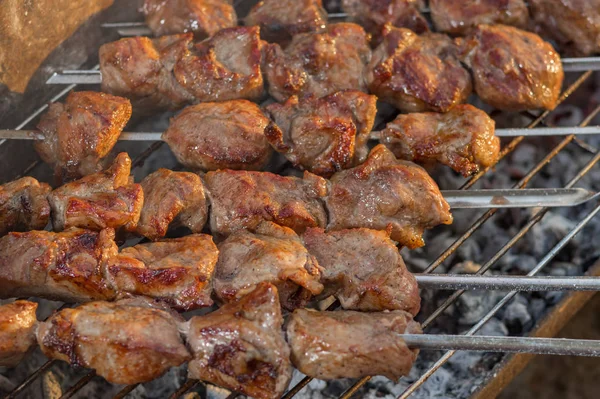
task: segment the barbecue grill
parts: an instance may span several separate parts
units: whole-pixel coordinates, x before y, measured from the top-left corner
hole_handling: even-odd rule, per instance
[[[96,50],[99,44],[118,38],[118,31],[110,26],[101,27],[101,23],[137,22],[141,17],[137,12],[137,4],[117,4],[93,18],[57,50],[35,76],[26,95],[22,97],[10,96],[8,104],[9,109],[16,111],[1,120],[1,128],[29,129],[45,109],[45,104],[38,108],[41,101],[56,101],[64,97],[76,85],[60,86],[44,85],[45,79],[49,77],[49,71],[57,71],[66,68],[95,69]],[[0,181],[4,182],[28,174],[46,181],[51,180],[51,172],[49,167],[37,161],[33,150],[27,142],[0,140]],[[590,292],[573,292],[561,300],[550,312],[529,334],[537,337],[554,335],[591,296]],[[571,188],[596,165],[600,158],[600,152],[595,148],[577,139],[574,134],[561,137],[557,145],[513,187],[521,190],[554,158],[569,145],[578,145],[590,154],[590,160],[569,182],[564,188]],[[476,398],[488,397],[499,392],[528,362],[532,356],[518,354],[505,356],[474,394]],[[138,180],[141,167],[145,162],[171,168],[176,165],[174,159],[161,151],[162,143],[119,142],[116,149],[128,151],[134,160],[134,171]],[[489,270],[547,214],[549,208],[538,208],[512,238],[492,257],[478,269],[477,274],[482,275]],[[448,247],[423,271],[427,274],[434,273],[465,241],[478,232],[479,228],[496,214],[497,209],[490,209],[484,213],[453,243]],[[572,238],[586,226],[600,210],[599,203],[583,219],[575,221],[576,225],[554,248],[543,257],[529,275],[534,276],[543,269]],[[558,102],[564,101],[589,81],[593,74],[592,70],[583,72],[573,72]],[[51,359],[25,379],[7,397],[25,397],[27,388],[57,362]],[[406,390],[400,397],[407,398],[414,392],[437,370],[442,367],[456,351],[449,351]],[[425,330],[466,291],[458,289],[438,308],[426,316],[422,324]],[[504,295],[495,307],[468,331],[466,335],[473,335],[506,304],[517,295],[515,290]],[[541,113],[522,113],[530,121],[526,128],[550,127],[546,122],[553,111],[546,111]],[[91,370],[64,393],[63,398],[72,397],[96,375]],[[512,153],[525,138],[518,135],[503,145],[500,160]],[[148,131],[147,126],[164,126],[167,120],[164,116],[138,123],[134,130]],[[172,393],[171,398],[180,397],[202,382],[195,380],[188,380]],[[292,398],[310,382],[311,378],[307,377],[290,387],[284,398]],[[469,190],[492,168],[486,168],[469,179],[458,189]],[[349,398],[368,382],[369,376],[354,383],[340,398]],[[236,0],[236,8],[241,18],[246,14],[255,1]],[[587,114],[579,126],[587,126],[600,112],[600,105]],[[125,387],[113,397],[122,398],[135,389],[135,385]],[[600,276],[600,263],[588,269],[588,274]],[[75,58],[64,58],[77,53]],[[237,397],[236,393],[232,393],[229,398]],[[97,75],[91,73],[92,80]]]

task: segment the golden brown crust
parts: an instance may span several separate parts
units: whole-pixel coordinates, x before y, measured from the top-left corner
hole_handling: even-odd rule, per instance
[[[0,306],[0,367],[12,367],[17,365],[23,358],[35,343],[35,337],[34,330],[37,322],[36,315],[37,303],[21,300]]]
[[[52,189],[48,184],[39,182],[35,179],[31,177],[23,177],[23,178],[10,182],[0,186],[0,237],[12,231],[24,231],[42,229],[47,225],[50,215],[50,207],[47,198]]]

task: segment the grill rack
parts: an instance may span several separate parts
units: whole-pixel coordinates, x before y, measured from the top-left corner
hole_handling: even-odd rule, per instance
[[[593,154],[591,159],[567,185],[566,188],[574,186],[600,159],[600,151],[586,143],[578,140],[574,135],[568,135],[558,144],[516,184],[514,188],[524,188],[535,175],[567,146],[572,143]],[[489,209],[468,228],[464,234],[445,250],[425,269],[424,273],[432,273],[488,220],[496,213],[498,209]],[[481,274],[488,270],[534,226],[547,214],[548,208],[542,208],[531,217],[526,225],[512,238],[489,260],[476,273]],[[571,230],[538,264],[529,275],[534,275],[545,267],[549,262],[600,210],[599,204]],[[453,355],[455,351],[449,351],[443,356],[402,394],[399,398],[409,397],[414,392]],[[11,398],[16,397],[41,375],[52,367],[58,361],[49,360],[29,376],[6,397]],[[490,312],[469,330],[468,335],[474,333],[517,294],[513,291],[502,298]],[[424,330],[449,306],[457,300],[465,290],[459,290],[452,295],[425,320],[423,326]],[[580,75],[562,94],[558,103],[562,103],[593,75],[591,70]],[[92,369],[63,394],[62,398],[71,398],[90,381],[95,377],[96,373]],[[133,160],[133,168],[139,167],[162,146],[163,142],[155,142]],[[533,128],[537,126],[549,126],[543,122],[552,112],[546,111],[538,115],[527,112],[522,114],[532,119],[527,128]],[[525,138],[521,136],[513,139],[503,147],[498,162],[514,151]],[[189,379],[169,397],[176,399],[203,382]],[[306,377],[287,392],[282,398],[291,399],[313,379]],[[348,399],[372,378],[366,377],[361,379],[339,397]],[[494,166],[485,169],[473,176],[458,189],[468,190]],[[23,129],[46,109],[48,105],[43,105],[16,127],[17,130]],[[65,87],[62,91],[52,98],[51,102],[58,101],[77,86],[72,84]],[[137,384],[126,386],[113,397],[123,398],[136,388]],[[600,111],[599,105],[585,119],[579,126],[586,126]],[[25,175],[38,165],[37,160],[20,174]],[[229,395],[227,399],[235,398],[239,395],[234,392]],[[234,5],[238,6],[245,0],[236,0]],[[334,303],[329,309],[336,308],[338,303]],[[243,6],[249,5],[247,0]],[[0,147],[4,141],[0,140]]]

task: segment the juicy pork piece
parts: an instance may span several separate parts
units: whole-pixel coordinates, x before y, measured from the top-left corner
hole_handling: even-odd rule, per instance
[[[431,11],[431,16],[434,24],[437,30],[454,35],[463,36],[469,33],[480,24],[500,24],[516,26],[520,28],[525,28],[529,19],[527,4],[522,0],[430,0],[429,4]]]
[[[258,399],[277,399],[283,394],[291,378],[292,369],[289,358],[289,349],[284,339],[281,329],[283,321],[276,287],[267,283],[261,283],[255,290],[237,301],[229,303],[207,315],[193,317],[189,322],[187,341],[194,358],[189,363],[189,378],[200,379]]]
[[[230,0],[145,0],[142,9],[147,24],[155,36],[169,35],[188,32],[194,33],[196,37],[201,39],[214,34],[221,29],[237,26],[237,16],[235,10]]]
[[[22,300],[0,306],[0,367],[14,367],[23,359],[30,349],[36,343],[34,330],[37,322],[36,315],[37,303]]]
[[[115,384],[135,384],[149,381],[158,377],[172,367],[178,366],[191,358],[177,326],[184,321],[177,315],[144,298],[135,298],[112,303],[106,302],[94,302],[62,310],[50,317],[46,322],[40,323],[37,333],[38,343],[45,355],[52,359],[62,360],[72,365],[94,369],[98,375]]]
[[[419,36],[407,29],[393,27],[386,25],[383,32],[383,41],[374,51],[365,78],[371,93],[406,113],[412,112],[429,111],[446,112],[458,104],[465,102],[472,90],[471,78],[468,71],[462,66],[458,58],[458,50],[450,38],[442,34],[430,33]]]
[[[480,25],[466,38],[457,39],[460,46],[462,59],[471,68],[474,78],[475,90],[481,99],[492,106],[502,110],[519,111],[542,108],[551,110],[555,108],[559,96],[564,76],[560,57],[548,42],[543,41],[538,35],[512,27],[501,25]]]
[[[396,246],[385,231],[366,229],[349,229],[326,233],[323,229],[312,228],[307,230],[303,238],[308,252],[316,258],[321,268],[321,281],[326,288],[322,296],[334,295],[340,302],[344,309],[364,311],[403,310],[415,315],[419,312],[421,301],[416,280],[412,274],[408,271]]]
[[[39,182],[35,179],[31,177],[25,177],[5,184],[0,186],[0,237],[12,231],[23,231],[43,229],[47,225],[50,215],[50,207],[48,203],[47,196],[51,192],[51,188],[48,184]]]
[[[293,36],[301,33],[316,32],[324,29],[327,23],[327,13],[322,4],[322,0],[264,0],[257,3],[250,11],[244,20],[247,26],[259,25],[261,30],[261,35],[265,40],[282,44],[287,43]]]
[[[266,172],[221,170],[207,173],[205,179],[211,202],[210,225],[213,234],[225,236],[242,229],[255,230],[262,221],[271,221],[279,225],[289,227],[300,235],[307,227],[325,227],[327,216],[322,201],[327,193],[327,180],[305,171],[303,178],[282,176]]]
[[[114,239],[114,230],[106,229],[99,232],[74,228],[60,233],[44,231],[32,231],[24,233],[10,233],[0,239],[0,297],[4,298],[36,296],[66,302],[80,302],[103,299],[110,300],[115,298],[116,293],[107,283],[105,276],[106,266],[109,260],[117,254],[118,249]]]
[[[484,111],[467,104],[462,104],[455,107],[446,113],[421,113],[401,114],[381,131],[380,142],[386,145],[394,154],[397,158],[415,162],[424,165],[429,165],[438,162],[449,166],[466,177],[480,170],[493,165],[497,162],[500,148],[500,139],[494,135],[495,123]]]
[[[59,231],[73,227],[78,227],[99,230],[106,228],[123,229],[127,231],[135,231],[142,209],[144,197],[141,185],[133,183],[133,179],[130,175],[131,160],[126,153],[120,153],[114,161],[111,167],[105,170],[66,184],[54,190],[48,197],[52,212],[52,218],[54,229]]]
[[[199,170],[235,169],[252,170],[261,170],[269,160],[272,154],[272,149],[265,136],[265,129],[270,121],[256,104],[246,100],[232,100],[218,103],[203,103],[185,108],[179,115],[172,119],[168,129],[162,136],[176,156],[179,162],[189,168]]]
[[[325,31],[321,33],[311,33],[301,34],[294,37],[288,47],[284,50],[277,44],[270,44],[266,46],[264,72],[269,85],[269,94],[281,102],[294,95],[301,97],[309,95],[320,97],[343,90],[352,89],[363,91],[367,91],[363,76],[365,68],[371,57],[371,52],[365,31],[358,25],[351,23],[338,23],[328,25]]]
[[[567,53],[572,53],[579,56],[589,55],[600,52],[600,0],[530,0],[531,13],[534,20],[542,34],[557,41]]]
[[[418,354],[418,350],[409,348],[403,340],[401,334],[418,334],[422,332],[419,324],[413,320],[409,313],[398,310],[390,312],[364,313],[353,311],[338,311],[320,312],[298,308],[292,315],[287,327],[287,338],[290,346],[292,363],[299,370],[308,376],[323,380],[343,378],[357,378],[376,375],[382,375],[397,381],[401,377],[408,374]]]
[[[355,166],[364,161],[368,152],[367,144],[376,116],[376,97],[359,91],[347,90],[320,98],[311,97],[301,100],[296,96],[292,96],[283,104],[274,103],[265,107],[274,122],[265,131],[267,138],[275,150],[281,153],[296,166],[322,176],[328,177],[340,170]]]
[[[188,172],[176,172],[162,168],[147,176],[141,183],[144,194],[144,201],[136,232],[152,240],[158,239],[165,236],[170,226],[186,226],[194,233],[200,233],[207,221],[208,209],[208,204],[202,180],[198,175]]]
[[[256,288],[259,283],[267,282],[277,286],[281,304],[284,308],[291,310],[306,305],[313,295],[320,294],[324,287],[320,282],[320,269],[314,257],[309,254],[296,233],[291,229],[279,226],[270,222],[263,222],[257,228],[255,233],[241,230],[231,235],[219,245],[219,258],[216,269],[213,285],[215,293],[222,301],[227,302],[240,298]]]
[[[328,230],[336,230],[361,227],[390,231],[392,239],[412,249],[425,245],[422,236],[425,229],[429,229],[441,224],[451,224],[453,219],[448,205],[436,184],[423,168],[408,161],[398,160],[385,146],[380,144],[371,151],[365,163],[354,168],[336,173],[330,180],[331,187],[326,202],[329,215]]]
[[[182,311],[186,311],[202,307],[212,306],[213,302],[211,298],[211,282],[218,256],[218,251],[210,236],[203,234],[195,234],[178,238],[137,245],[133,247],[126,248],[116,257],[111,260],[107,268],[107,274],[112,286],[121,294],[126,293],[137,295],[143,295],[163,301],[173,308]]]

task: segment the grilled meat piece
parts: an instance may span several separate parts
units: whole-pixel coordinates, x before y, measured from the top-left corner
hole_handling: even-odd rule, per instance
[[[191,169],[207,170],[228,169],[261,170],[269,160],[272,154],[272,150],[265,136],[265,129],[270,121],[256,104],[245,100],[233,100],[219,103],[203,103],[185,108],[180,114],[173,118],[168,129],[162,136],[176,156],[180,163]]]
[[[147,24],[155,36],[161,36],[189,32],[193,32],[197,38],[201,39],[214,34],[221,29],[237,26],[237,16],[235,10],[230,0],[145,0],[142,9]]]
[[[353,89],[366,92],[367,88],[364,82],[363,75],[366,65],[370,61],[371,53],[365,31],[358,25],[351,23],[337,23],[328,25],[324,32],[300,34],[294,37],[285,51],[277,44],[268,44],[265,48],[265,59],[264,72],[269,85],[269,94],[281,102],[294,95],[301,97],[308,95],[320,97],[347,89]]]
[[[367,69],[366,79],[370,92],[404,112],[436,111],[445,112],[458,104],[465,102],[472,90],[471,78],[468,71],[462,66],[457,56],[457,48],[449,37],[441,34],[429,33],[419,36],[407,29],[393,27],[386,25],[383,32],[383,42],[374,50],[372,59]]]
[[[341,0],[341,6],[343,11],[347,13],[350,18],[363,26],[371,34],[378,40],[383,28],[386,24],[390,24],[396,27],[407,28],[419,34],[429,31],[429,27],[427,21],[421,13],[420,9],[424,8],[424,0]]]
[[[34,296],[67,302],[79,302],[103,299],[109,300],[115,297],[115,292],[106,282],[104,275],[107,262],[117,254],[118,249],[114,240],[114,230],[106,229],[99,232],[74,228],[60,233],[44,231],[33,231],[22,233],[10,233],[0,239],[0,297],[5,298]]]
[[[54,229],[60,231],[72,227],[78,227],[98,230],[109,227],[116,229],[122,228],[128,231],[135,231],[142,209],[144,196],[141,185],[133,183],[133,179],[130,175],[131,160],[126,153],[120,153],[115,160],[110,168],[94,174],[86,176],[78,180],[64,185],[54,190],[48,197],[52,212],[52,218]]]
[[[107,274],[113,286],[121,293],[128,293],[136,295],[143,295],[156,299],[162,300],[175,309],[184,311],[213,305],[211,297],[211,281],[218,255],[218,251],[210,236],[203,234],[194,234],[179,238],[138,245],[123,249],[119,255],[110,261],[107,270]]]
[[[483,101],[501,110],[519,111],[542,108],[551,110],[555,108],[560,92],[564,76],[561,59],[550,45],[535,34],[512,27],[501,25],[479,25],[469,37],[456,39],[460,46],[462,59],[471,68],[474,78],[475,91]]]
[[[322,200],[327,192],[327,180],[305,171],[303,178],[293,177],[286,177],[266,172],[220,170],[206,173],[205,180],[211,202],[210,225],[213,234],[225,236],[241,229],[255,230],[262,221],[271,221],[279,225],[289,227],[300,235],[308,227],[324,227],[327,219]]]
[[[36,315],[37,303],[21,300],[0,306],[0,367],[14,367],[23,359],[30,349],[36,343],[34,330],[37,322]]]
[[[149,381],[158,377],[172,367],[178,366],[191,358],[178,329],[178,324],[184,321],[177,315],[165,310],[149,300],[142,298],[135,298],[112,303],[106,302],[92,302],[70,309],[63,309],[38,326],[37,337],[38,343],[45,355],[52,359],[62,360],[72,365],[94,369],[98,375],[115,384],[131,384]]]
[[[293,36],[302,33],[322,31],[327,23],[327,13],[322,4],[322,0],[264,0],[257,3],[250,11],[245,20],[245,24],[248,26],[256,25],[260,26],[262,38],[268,41],[283,44],[287,43]]]
[[[404,310],[416,316],[420,308],[420,298],[416,279],[407,269],[395,244],[386,232],[368,229],[350,229],[325,233],[323,229],[313,228],[307,230],[303,237],[308,252],[315,257],[322,269],[322,281],[325,287],[322,297],[334,295],[340,302],[344,309],[367,311]]]
[[[438,162],[449,166],[466,177],[480,170],[493,165],[497,162],[500,148],[500,140],[494,135],[495,123],[484,111],[467,104],[462,104],[455,107],[446,113],[415,113],[400,115],[386,126],[381,132],[380,142],[386,145],[394,154],[397,158],[415,162],[426,165]]]
[[[39,182],[35,179],[31,177],[24,177],[0,186],[0,237],[12,231],[24,231],[42,229],[47,225],[50,214],[50,207],[48,203],[47,196],[51,192],[51,188],[48,184]]]
[[[527,6],[523,0],[430,0],[429,4],[430,6],[432,19],[435,26],[438,31],[446,32],[453,35],[463,36],[470,33],[474,28],[481,24],[502,24],[516,26],[520,28],[525,28],[529,18]]]
[[[311,377],[324,380],[342,378],[357,378],[374,375],[383,375],[395,381],[409,372],[418,354],[418,350],[408,348],[402,339],[401,334],[418,334],[422,332],[418,323],[414,321],[409,313],[398,310],[390,312],[364,313],[352,311],[338,311],[320,312],[298,308],[292,315],[287,328],[287,337],[291,352],[291,360],[295,367],[303,373]]]
[[[451,224],[453,219],[448,206],[436,184],[423,168],[408,161],[398,160],[385,146],[380,144],[373,148],[365,162],[357,167],[336,173],[331,179],[330,191],[326,201],[329,217],[328,230],[336,230],[361,227],[390,231],[392,239],[412,249],[425,245],[422,237],[423,231],[441,224]]]
[[[158,239],[165,236],[170,225],[182,225],[189,228],[194,233],[200,233],[207,221],[208,205],[203,183],[198,175],[188,172],[176,172],[162,168],[147,176],[141,183],[144,194],[144,201],[136,231],[140,234],[152,240]]]
[[[132,112],[131,104],[127,99],[102,93],[86,91],[84,92],[70,92],[64,104],[54,103],[49,105],[48,112],[43,115],[37,127],[46,138],[35,142],[35,148],[42,159],[54,167],[55,175],[62,181],[72,180],[101,170],[100,160],[109,153],[116,143]]]
[[[261,283],[255,290],[237,301],[229,303],[207,315],[193,317],[189,322],[187,340],[193,356],[189,364],[189,378],[200,379],[258,399],[275,399],[280,397],[287,387],[291,377],[291,365],[289,359],[289,349],[284,339],[281,329],[283,321],[276,287],[267,283]]]
[[[313,295],[320,294],[324,287],[320,282],[320,269],[314,257],[310,255],[295,232],[288,228],[279,226],[270,222],[263,222],[256,228],[256,232],[240,231],[234,233],[219,245],[219,256],[213,284],[215,293],[222,301],[227,302],[243,296],[255,289],[260,282],[269,282],[277,287],[281,304],[284,308],[291,310],[305,305]]]
[[[267,106],[266,110],[274,121],[265,132],[267,138],[276,151],[281,153],[296,166],[322,176],[328,177],[340,170],[355,166],[364,161],[368,152],[367,142],[376,117],[376,97],[357,91],[350,90],[340,92],[320,98],[311,97],[301,100],[296,96],[292,96],[283,104],[274,103]]]
[[[566,52],[581,56],[589,55],[600,52],[600,0],[530,0],[531,13],[535,23],[542,34],[557,41]]]

